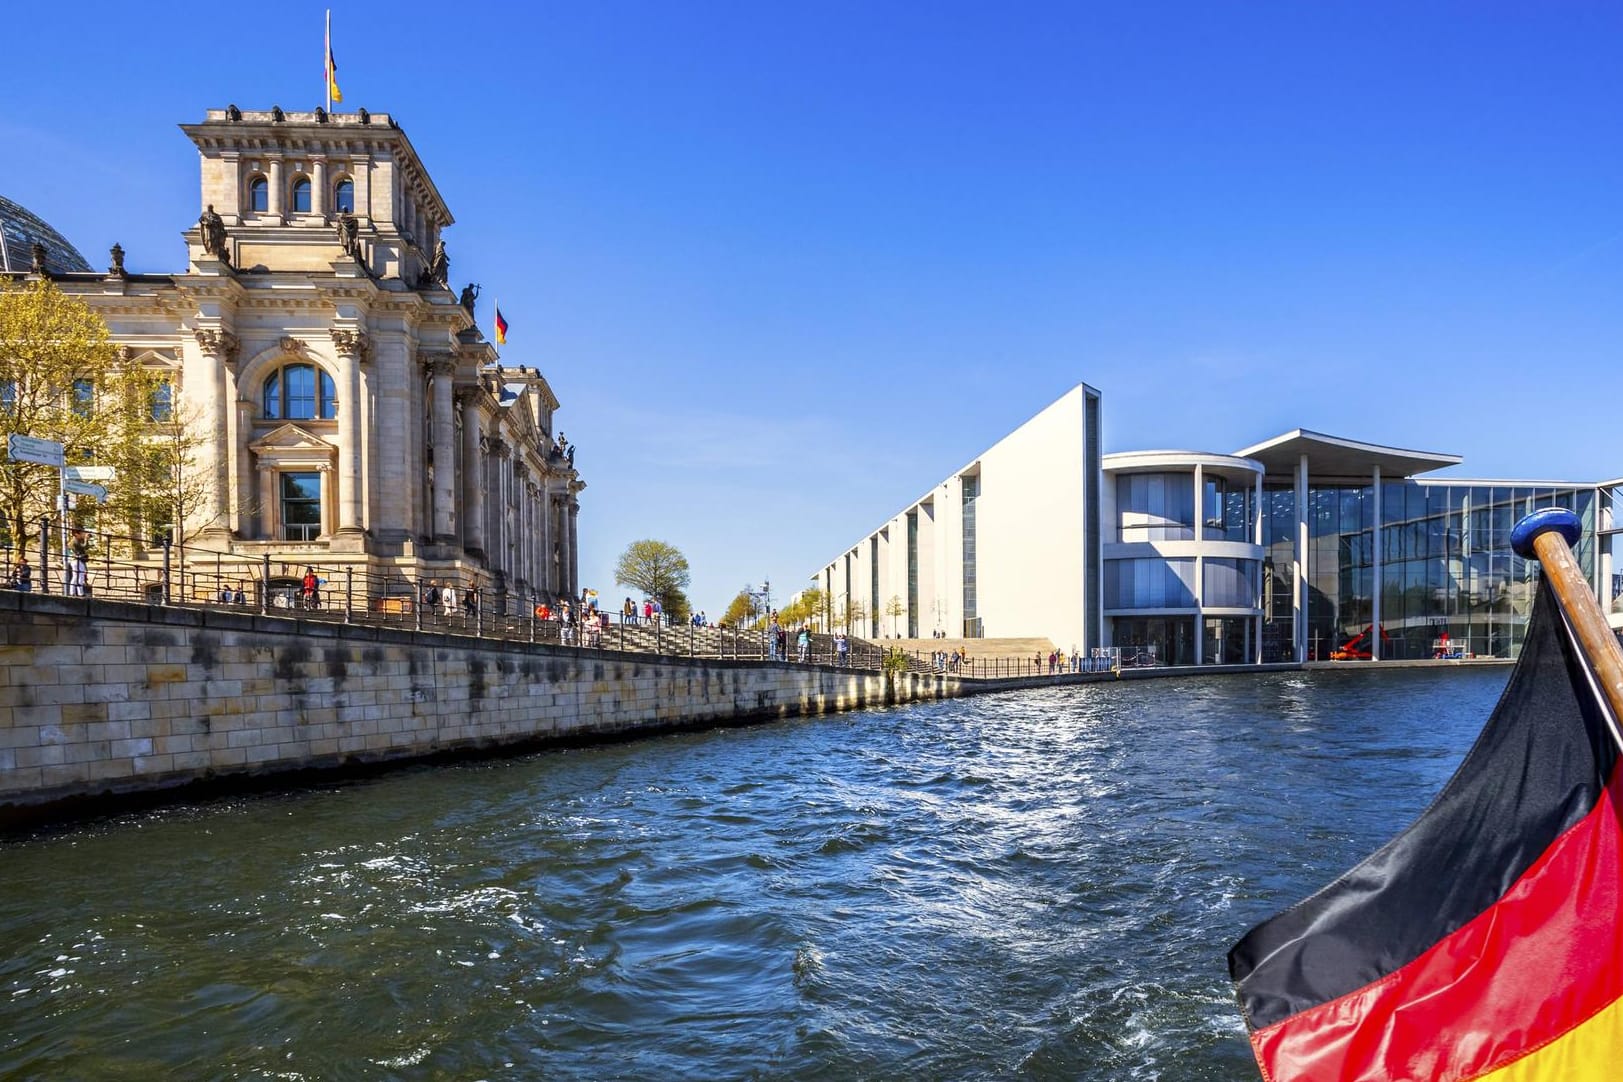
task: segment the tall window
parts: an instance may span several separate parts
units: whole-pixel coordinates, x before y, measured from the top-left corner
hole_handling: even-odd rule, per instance
[[[249,181],[248,198],[250,212],[263,213],[268,212],[268,182],[265,177],[257,176]]]
[[[312,472],[285,472],[280,475],[280,496],[283,540],[307,541],[316,539],[321,534],[321,473]]]
[[[89,417],[94,410],[94,386],[91,380],[85,379],[78,379],[73,382],[72,389],[72,408],[75,414],[81,417]]]
[[[296,213],[308,213],[311,209],[311,181],[304,177],[300,177],[294,181],[292,189],[292,210]]]
[[[0,412],[9,413],[15,412],[17,399],[17,385],[15,381],[10,379],[0,380]]]
[[[173,416],[173,387],[169,381],[165,380],[159,382],[152,391],[150,402],[150,415],[152,420],[156,422],[168,422]]]
[[[308,364],[292,364],[273,372],[264,383],[262,401],[264,418],[269,419],[331,419],[336,416],[335,385],[329,373]]]
[[[334,196],[334,207],[336,211],[346,213],[354,213],[354,185],[352,179],[345,178],[340,180],[336,186]]]

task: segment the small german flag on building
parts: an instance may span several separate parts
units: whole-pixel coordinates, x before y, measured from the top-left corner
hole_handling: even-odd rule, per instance
[[[508,324],[497,305],[495,309],[494,321],[495,337],[497,345],[502,345],[506,343],[507,338]]]
[[[1616,723],[1585,653],[1576,643],[1547,577],[1542,575],[1525,645],[1504,694],[1472,749],[1435,801],[1405,832],[1315,895],[1253,929],[1229,952],[1229,963],[1257,1061],[1268,1082],[1401,1079],[1413,1082],[1600,1082],[1623,1078],[1623,788]]]

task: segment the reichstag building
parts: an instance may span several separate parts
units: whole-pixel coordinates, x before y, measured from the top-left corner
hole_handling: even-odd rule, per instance
[[[454,222],[451,212],[403,129],[386,113],[247,111],[230,106],[182,128],[201,156],[200,217],[185,234],[187,265],[171,274],[129,274],[116,246],[99,272],[54,229],[11,201],[0,199],[1,270],[15,279],[46,277],[100,314],[127,357],[159,373],[175,397],[196,412],[207,499],[186,532],[202,548],[292,569],[312,562],[400,584],[441,577],[521,596],[578,594],[577,517],[582,480],[553,430],[559,403],[545,377],[532,367],[502,365],[475,318],[477,287],[453,291],[443,233]]]

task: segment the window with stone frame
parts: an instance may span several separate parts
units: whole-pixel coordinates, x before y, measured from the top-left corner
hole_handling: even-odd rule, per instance
[[[335,212],[353,214],[355,209],[354,190],[354,184],[352,178],[344,177],[338,180],[334,189],[333,207]]]
[[[283,420],[332,419],[336,417],[336,394],[334,381],[326,371],[310,364],[298,363],[287,365],[274,371],[265,379],[262,396],[262,411],[264,419]]]
[[[295,213],[309,213],[311,209],[312,184],[309,178],[301,176],[295,179],[292,186],[291,210]]]
[[[256,175],[248,181],[248,208],[251,213],[268,213],[268,181],[263,175]]]

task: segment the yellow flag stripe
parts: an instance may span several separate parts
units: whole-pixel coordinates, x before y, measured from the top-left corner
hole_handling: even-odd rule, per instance
[[[1495,1071],[1477,1077],[1473,1082],[1611,1082],[1619,1077],[1619,1054],[1623,1047],[1623,999],[1615,1001],[1583,1023],[1538,1049]]]

